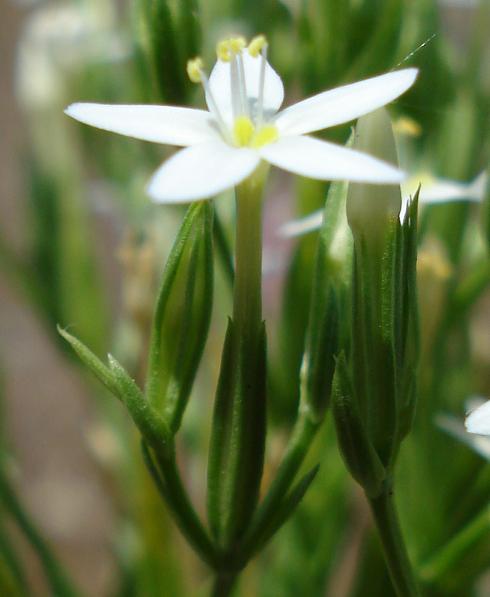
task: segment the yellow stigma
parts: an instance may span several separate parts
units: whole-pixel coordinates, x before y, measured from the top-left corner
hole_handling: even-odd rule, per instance
[[[234,55],[240,54],[246,46],[246,42],[245,38],[241,36],[237,36],[237,37],[225,39],[219,42],[216,47],[216,51],[218,59],[224,62],[228,62],[232,59]]]
[[[269,124],[264,125],[260,129],[256,129],[251,119],[246,116],[241,116],[235,119],[233,129],[233,138],[237,147],[248,147],[256,149],[277,141],[279,137],[278,129],[275,125]]]
[[[252,122],[247,116],[241,116],[235,119],[233,130],[233,135],[235,142],[238,147],[245,147],[249,145],[254,135],[255,128]]]
[[[249,54],[253,57],[257,57],[268,44],[265,35],[258,35],[252,39],[248,47]]]
[[[271,124],[265,125],[257,131],[256,131],[251,140],[250,146],[254,148],[258,148],[269,144],[274,142],[278,140],[279,136],[278,130],[276,126]]]
[[[199,57],[195,57],[197,58],[192,59],[187,62],[187,73],[191,82],[196,83],[200,83],[202,78],[203,60]]]

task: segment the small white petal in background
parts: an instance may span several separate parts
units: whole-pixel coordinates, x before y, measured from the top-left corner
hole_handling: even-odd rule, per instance
[[[446,414],[441,414],[436,417],[436,422],[438,426],[449,434],[469,447],[485,459],[490,461],[490,437],[476,435],[468,429],[468,418],[464,424],[462,420],[452,415]],[[488,421],[490,421],[490,401],[486,402],[481,398],[474,397],[467,401],[467,406],[471,405],[475,410],[468,416],[470,417],[481,408],[486,407],[489,415]]]
[[[467,415],[465,422],[465,426],[468,432],[480,435],[486,435],[490,436],[490,400],[484,403],[473,410]]]

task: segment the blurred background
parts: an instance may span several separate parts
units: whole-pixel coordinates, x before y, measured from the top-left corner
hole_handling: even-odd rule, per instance
[[[147,337],[158,280],[183,213],[179,208],[155,208],[144,196],[145,181],[167,150],[81,127],[62,114],[71,101],[86,100],[117,103],[202,104],[202,98],[185,78],[185,60],[201,52],[211,65],[215,41],[228,32],[267,33],[271,43],[271,61],[285,79],[287,102],[403,65],[416,65],[422,70],[417,87],[393,106],[407,169],[469,184],[488,167],[490,96],[490,9],[487,0],[294,1],[212,0],[161,3],[169,12],[152,13],[152,2],[104,0],[28,1],[3,0],[0,9],[0,198],[0,381],[3,470],[21,505],[84,595],[165,595],[196,594],[207,584],[207,572],[179,537],[140,465],[136,438],[123,412],[81,368],[56,334],[56,323],[69,327],[101,357],[111,349],[140,380],[144,372]],[[425,574],[431,595],[484,595],[490,558],[489,517],[480,522],[490,494],[489,444],[474,445],[461,428],[468,397],[490,397],[489,208],[483,187],[479,197],[461,196],[423,210],[419,259],[422,355],[418,426],[401,457],[401,514],[411,553]],[[329,420],[311,458],[324,461],[324,470],[293,521],[247,573],[242,583],[242,595],[391,595],[363,502],[344,472]],[[268,448],[269,475],[279,458],[296,410],[295,381],[300,365],[311,276],[315,234],[291,241],[276,234],[280,224],[323,206],[326,187],[275,174],[271,184],[265,223],[265,310],[272,332],[273,387],[270,418],[273,431]],[[197,386],[183,433],[182,463],[194,499],[202,504],[210,414],[209,390],[215,382],[226,315],[229,309],[226,268],[218,264],[216,315]],[[26,579],[22,594],[54,595],[31,534],[4,496],[0,551],[12,567],[2,566],[2,586],[9,587],[9,575],[20,566]],[[436,549],[469,525],[475,532],[457,559],[438,565]],[[225,239],[231,237],[232,202],[220,197],[218,207]],[[329,132],[333,140],[346,141],[347,126]],[[6,554],[13,552],[22,564],[14,565]]]

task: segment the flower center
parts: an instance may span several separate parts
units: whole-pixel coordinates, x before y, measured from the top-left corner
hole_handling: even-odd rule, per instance
[[[187,70],[191,82],[202,83],[208,101],[208,106],[215,119],[225,141],[237,147],[245,147],[258,148],[278,140],[278,128],[272,124],[264,122],[264,92],[267,61],[267,39],[262,35],[253,38],[247,48],[247,41],[242,37],[229,38],[219,42],[216,47],[217,59],[230,64],[230,88],[233,123],[231,130],[226,124],[211,90],[208,79],[203,69],[202,59],[198,58],[188,61]],[[247,92],[247,82],[245,73],[244,54],[246,50],[253,59],[260,59],[259,79],[255,113],[252,114],[250,99]]]
[[[233,129],[233,138],[234,142],[237,147],[244,147],[259,148],[270,143],[272,143],[278,139],[278,132],[277,127],[271,124],[266,124],[259,127],[255,126],[249,117],[245,116],[241,116],[235,119]]]

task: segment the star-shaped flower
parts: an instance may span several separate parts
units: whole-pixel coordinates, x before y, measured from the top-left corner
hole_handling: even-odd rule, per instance
[[[193,82],[201,82],[204,88],[208,110],[156,105],[106,105],[90,103],[74,103],[65,112],[79,121],[106,130],[148,141],[184,147],[164,163],[155,173],[148,186],[148,193],[156,202],[169,203],[187,202],[211,197],[238,184],[252,174],[262,160],[296,174],[322,180],[344,180],[382,184],[398,184],[405,176],[400,170],[369,155],[309,136],[310,133],[351,121],[390,102],[406,91],[415,81],[417,70],[412,68],[392,72],[321,93],[278,112],[284,97],[284,88],[280,78],[267,61],[267,42],[263,36],[258,36],[247,47],[244,38],[228,39],[217,45],[218,60],[208,80],[199,58],[189,62],[188,73]]]

